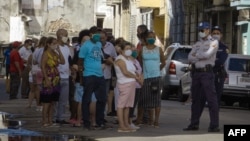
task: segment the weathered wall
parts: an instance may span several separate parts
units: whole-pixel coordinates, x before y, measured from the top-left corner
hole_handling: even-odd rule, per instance
[[[91,27],[95,24],[94,20],[95,16],[94,8],[95,10],[95,0],[82,0],[78,1],[64,0],[54,0],[49,2],[48,0],[23,0],[22,4],[19,5],[22,7],[22,11],[20,8],[20,12],[24,13],[28,16],[32,18],[32,21],[28,23],[27,30],[28,35],[38,35],[42,34],[43,35],[54,34],[58,28],[64,28],[68,30],[71,35],[77,35],[80,30]],[[20,16],[19,14],[19,10],[18,0],[0,0],[0,32],[2,36],[0,36],[0,41],[8,42],[10,38],[9,36],[10,32],[10,27],[9,29],[10,21],[10,17],[16,16]]]
[[[44,13],[44,17],[46,17],[43,23],[45,28],[44,31],[46,33],[50,32],[54,32],[59,28],[63,28],[67,29],[70,33],[74,34],[78,34],[79,31],[83,29],[88,28],[94,25],[94,8],[95,4],[93,0],[86,0],[74,1],[64,0],[63,5],[64,6],[57,6],[50,9],[47,9],[47,13]]]
[[[16,0],[0,0],[0,31],[1,35],[0,38],[0,42],[8,42],[9,40],[10,21],[10,16],[14,16],[18,15],[18,1]]]

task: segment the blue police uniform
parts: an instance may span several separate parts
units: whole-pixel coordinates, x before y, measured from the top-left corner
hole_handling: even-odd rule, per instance
[[[210,124],[208,130],[210,132],[218,132],[219,130],[219,117],[217,97],[215,89],[213,68],[215,65],[216,55],[218,48],[218,41],[214,39],[209,35],[208,37],[202,38],[194,44],[191,51],[188,56],[189,63],[190,62],[191,62],[193,66],[192,71],[192,81],[191,92],[192,96],[191,117],[191,121],[190,125],[186,128],[182,129],[185,131],[194,130],[198,130],[199,128],[199,121],[203,110],[205,105],[205,101],[209,102],[208,103],[210,119]],[[199,30],[205,29],[209,29],[210,27],[209,23],[205,22],[203,22],[199,24]]]
[[[221,42],[219,40],[219,48],[217,52],[216,57],[215,65],[213,69],[215,74],[215,85],[217,96],[218,101],[218,105],[220,105],[220,102],[221,96],[223,92],[224,84],[225,79],[227,74],[224,67],[224,64],[228,56],[228,47]]]

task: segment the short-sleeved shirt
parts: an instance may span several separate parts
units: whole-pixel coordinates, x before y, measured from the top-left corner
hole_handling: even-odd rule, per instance
[[[10,62],[10,54],[11,50],[9,49],[8,49],[4,52],[5,60],[6,58],[5,63],[6,64],[8,64],[9,66]]]
[[[68,46],[66,45],[62,46],[59,46],[61,52],[64,58],[65,62],[65,64],[61,65],[63,64],[59,64],[59,66],[57,67],[59,71],[60,75],[60,78],[67,79],[69,78],[70,74],[70,70],[69,61],[68,61],[71,54],[70,55],[70,50]]]
[[[100,42],[94,43],[90,40],[88,40],[81,46],[79,54],[79,58],[84,59],[84,63],[83,64],[84,67],[83,76],[92,76],[103,77],[103,74],[101,61],[103,56],[101,48],[102,48],[102,46]]]
[[[18,71],[17,66],[16,68],[15,62],[18,62],[21,70],[23,70],[24,66],[23,61],[18,51],[16,50],[12,50],[10,54],[10,72],[13,73],[17,73]]]
[[[22,59],[27,61],[29,57],[32,53],[32,50],[31,49],[27,49],[27,48],[23,46],[23,48],[22,46],[19,50],[19,53]],[[25,66],[28,64],[24,64]]]

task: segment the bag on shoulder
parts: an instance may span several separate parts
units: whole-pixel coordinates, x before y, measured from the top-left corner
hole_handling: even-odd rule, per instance
[[[157,94],[159,90],[160,86],[159,85],[159,80],[155,80],[157,81],[153,81],[150,83],[150,87],[151,93],[156,93]]]

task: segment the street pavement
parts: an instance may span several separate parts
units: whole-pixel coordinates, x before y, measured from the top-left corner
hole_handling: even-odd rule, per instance
[[[162,107],[160,119],[160,128],[155,128],[143,125],[137,132],[129,133],[118,133],[117,131],[118,125],[113,123],[116,121],[116,117],[105,117],[108,121],[107,125],[114,127],[112,128],[103,130],[99,130],[87,131],[80,127],[74,127],[71,125],[63,125],[59,127],[41,128],[41,112],[37,111],[35,105],[35,100],[32,108],[26,108],[27,103],[27,99],[8,100],[8,94],[5,93],[4,80],[0,80],[0,111],[9,113],[17,115],[16,118],[18,120],[24,121],[23,128],[34,131],[42,132],[43,133],[71,135],[84,136],[100,141],[117,141],[115,140],[124,141],[139,141],[137,140],[146,141],[158,140],[162,141],[223,141],[223,125],[232,124],[250,124],[250,111],[245,109],[233,108],[220,108],[220,125],[221,131],[218,133],[208,133],[207,129],[209,125],[209,115],[208,110],[206,107],[201,118],[200,127],[199,131],[183,131],[182,129],[189,124],[190,112],[191,105],[183,105],[179,102],[172,100],[166,101],[162,101]],[[69,116],[69,111],[65,114]]]

